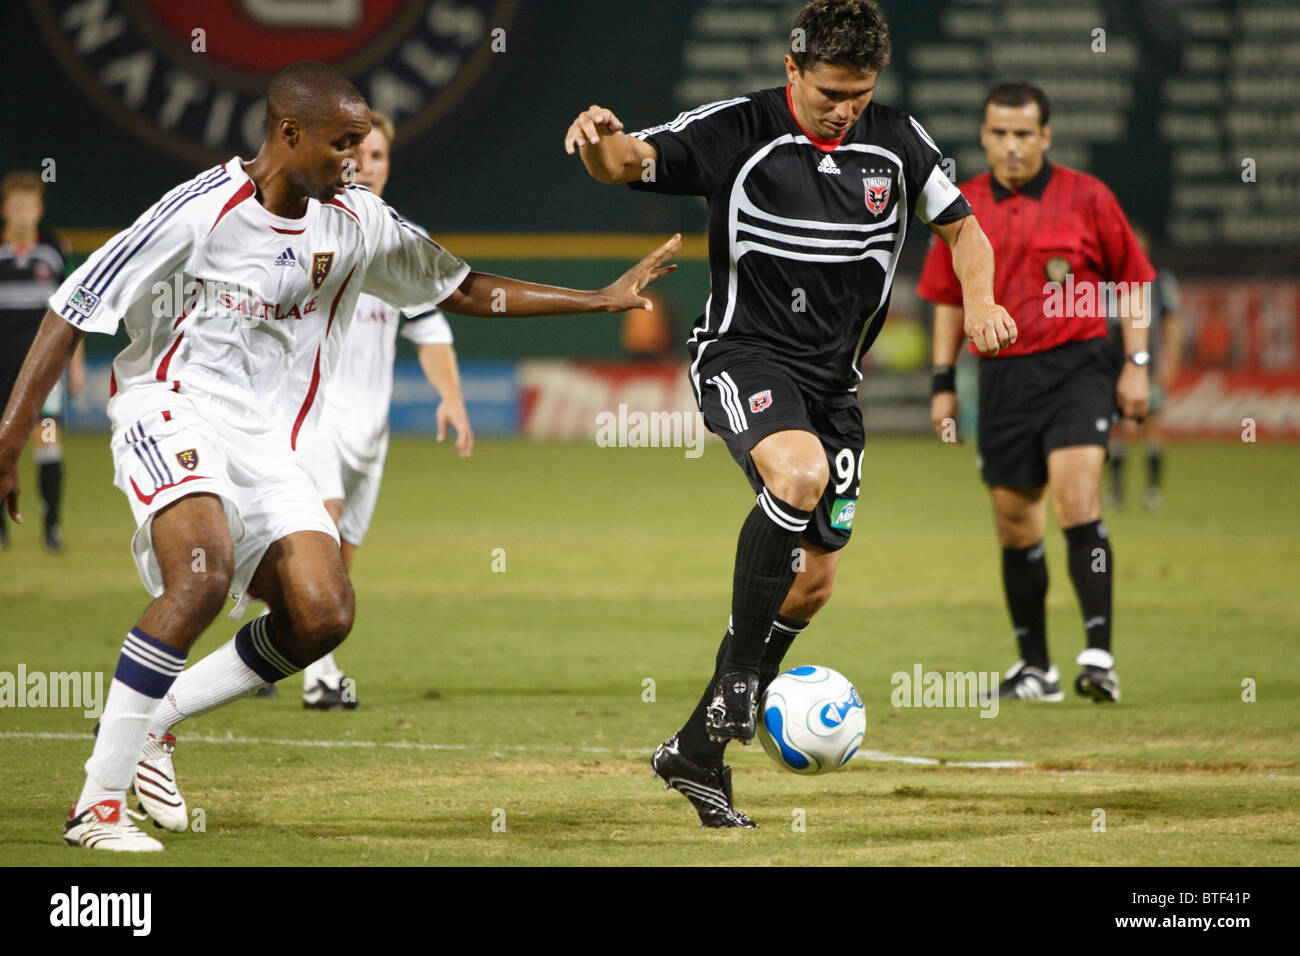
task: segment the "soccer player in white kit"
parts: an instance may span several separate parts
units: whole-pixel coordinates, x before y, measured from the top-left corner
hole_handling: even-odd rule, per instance
[[[162,844],[136,827],[124,793],[133,780],[144,805],[162,827],[181,832],[189,822],[174,782],[165,728],[228,703],[260,685],[286,677],[340,644],[352,627],[354,604],[333,524],[293,447],[312,414],[362,290],[400,307],[439,305],[460,314],[489,316],[504,297],[507,315],[621,311],[650,305],[639,291],[673,267],[662,265],[681,244],[677,235],[601,291],[574,291],[478,273],[411,226],[372,192],[347,185],[370,127],[370,109],[356,88],[334,67],[308,61],[289,67],[272,81],[267,98],[267,139],[251,163],[235,157],[171,191],[76,270],[55,293],[0,421],[0,497],[19,523],[17,461],[41,404],[87,331],[111,334],[124,322],[131,342],[114,361],[109,409],[116,484],[127,496],[138,525],[131,547],[143,582],[154,599],[124,641],[80,794],[64,825],[63,838],[70,845],[117,851],[157,851]],[[271,611],[240,628],[234,638],[182,672],[189,649],[221,609],[228,592],[242,603],[254,592]],[[136,771],[145,759],[163,780]],[[294,248],[294,264],[282,260],[286,245]]]
[[[415,344],[420,365],[441,399],[436,413],[437,439],[442,442],[449,426],[456,434],[455,449],[462,459],[470,456],[474,437],[461,391],[451,328],[439,310],[408,315],[369,294],[361,294],[335,370],[325,384],[321,417],[313,434],[301,436],[300,449],[328,511],[338,527],[344,568],[350,574],[356,551],[366,535],[377,501],[388,445],[388,423],[399,322],[401,335]],[[358,705],[358,694],[330,652],[303,670],[303,707],[325,710],[352,709]],[[385,114],[371,110],[371,131],[362,144],[356,182],[382,197],[389,175],[394,125]]]

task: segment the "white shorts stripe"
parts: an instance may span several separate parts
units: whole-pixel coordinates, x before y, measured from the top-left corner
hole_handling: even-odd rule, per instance
[[[741,431],[746,430],[748,426],[747,418],[744,411],[744,406],[739,394],[738,388],[728,372],[723,371],[719,376],[727,385],[741,423]]]
[[[723,373],[708,380],[717,387],[721,404],[727,416],[730,427],[734,434],[739,434],[747,429],[747,422],[734,383],[726,373]]]

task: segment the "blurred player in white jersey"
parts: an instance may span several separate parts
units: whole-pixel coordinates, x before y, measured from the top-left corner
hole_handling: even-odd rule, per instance
[[[470,457],[474,437],[461,391],[451,329],[441,311],[404,313],[369,294],[360,295],[338,364],[324,387],[324,403],[316,432],[302,441],[301,449],[328,511],[339,529],[343,565],[350,574],[356,550],[363,542],[375,508],[388,446],[388,423],[398,331],[415,344],[421,367],[441,399],[436,414],[438,441],[444,440],[449,426],[456,434],[455,448],[461,459]],[[359,699],[353,682],[348,682],[331,652],[303,670],[303,707],[327,710],[356,708]],[[371,132],[363,142],[355,181],[381,197],[388,179],[394,127],[387,115],[371,110]]]
[[[153,599],[123,643],[80,794],[64,824],[62,838],[70,845],[113,851],[157,851],[163,845],[134,825],[124,792],[133,781],[144,811],[165,829],[182,832],[190,821],[175,778],[171,727],[297,672],[341,643],[352,627],[355,601],[340,555],[337,531],[294,447],[317,410],[320,385],[333,366],[363,290],[401,308],[438,306],[466,315],[516,315],[612,312],[647,306],[640,289],[670,269],[662,264],[681,244],[676,236],[603,290],[576,291],[478,273],[410,225],[371,191],[350,182],[371,123],[366,100],[338,69],[308,60],[275,76],[267,95],[266,141],[250,163],[235,157],[174,189],[88,259],[56,290],[0,420],[0,499],[19,523],[17,462],[44,399],[86,332],[112,334],[125,323],[130,343],[115,359],[110,384],[115,482],[129,500],[137,525],[131,548],[143,582]],[[271,609],[186,670],[188,651],[221,609],[229,592],[239,612],[254,593]]]

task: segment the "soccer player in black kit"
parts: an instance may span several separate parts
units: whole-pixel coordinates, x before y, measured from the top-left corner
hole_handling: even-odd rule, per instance
[[[1015,322],[993,299],[993,253],[967,203],[939,168],[941,153],[916,121],[904,112],[871,101],[876,78],[891,54],[886,23],[872,0],[813,0],[797,14],[785,63],[789,84],[697,107],[663,125],[629,134],[611,110],[594,104],[575,119],[565,137],[566,152],[577,152],[595,180],[656,192],[704,196],[709,202],[710,297],[689,341],[691,380],[706,423],[727,445],[758,496],[740,531],[734,570],[731,616],[705,693],[682,729],[655,750],[652,769],[693,804],[704,827],[756,827],[733,803],[730,770],[722,762],[726,743],[734,738],[748,744],[755,732],[755,705],[792,642],[829,598],[840,554],[850,535],[861,475],[864,432],[856,391],[861,357],[877,336],[887,314],[893,274],[914,213],[951,247],[964,294],[966,335],[984,352],[993,353],[1015,341]]]
[[[0,318],[0,410],[8,400],[21,367],[44,316],[48,299],[65,278],[67,254],[60,240],[42,226],[44,183],[36,172],[12,170],[0,183]],[[41,410],[42,423],[34,450],[43,508],[45,547],[56,552],[63,549],[60,515],[63,479],[62,448],[57,439],[66,406],[66,390],[61,380],[50,394]],[[79,392],[84,375],[84,356],[80,347],[68,371],[72,392]],[[8,538],[5,516],[0,508],[0,550],[6,549]]]

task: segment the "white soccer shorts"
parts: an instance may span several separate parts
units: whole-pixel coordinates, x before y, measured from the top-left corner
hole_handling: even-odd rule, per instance
[[[163,576],[152,545],[152,518],[163,508],[189,494],[210,492],[222,500],[233,540],[234,570],[229,592],[237,600],[236,617],[247,603],[246,589],[270,544],[295,532],[318,531],[338,540],[338,534],[310,478],[283,435],[274,432],[254,435],[223,426],[219,410],[170,392],[123,403],[120,395],[109,410],[115,426],[111,446],[115,467],[115,484],[129,500],[137,526],[131,549],[142,583],[153,597],[163,594]]]
[[[373,450],[358,465],[356,453],[346,448],[339,436],[326,425],[313,430],[310,435],[299,434],[299,448],[304,466],[314,479],[319,496],[323,501],[343,500],[339,524],[340,538],[357,548],[362,544],[374,513],[382,480],[387,441],[385,436],[381,449]]]

